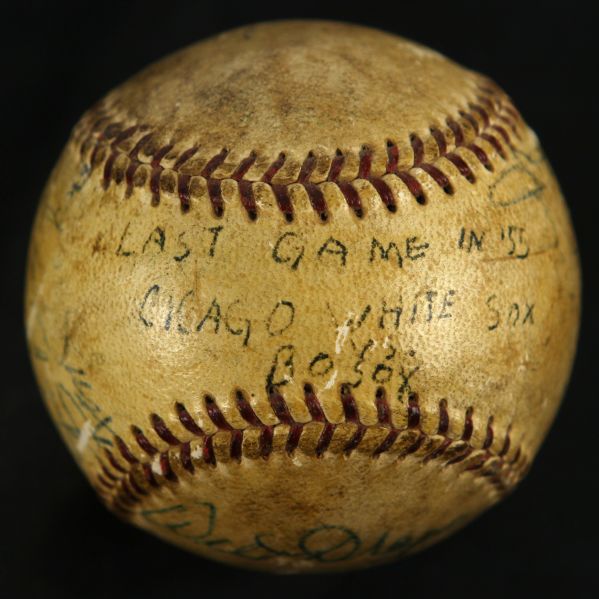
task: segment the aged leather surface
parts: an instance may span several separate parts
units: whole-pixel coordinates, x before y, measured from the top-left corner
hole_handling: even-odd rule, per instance
[[[33,364],[47,407],[71,452],[105,504],[127,520],[193,552],[240,566],[282,572],[363,567],[419,550],[451,533],[510,492],[528,468],[554,417],[571,368],[579,321],[579,269],[573,232],[560,190],[535,136],[497,85],[418,45],[378,31],[339,23],[294,21],[255,25],[229,32],[172,54],[114,90],[82,117],[48,181],[38,211],[31,240],[26,297],[26,323]]]

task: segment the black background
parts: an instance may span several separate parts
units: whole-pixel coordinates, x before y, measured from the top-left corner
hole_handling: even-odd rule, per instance
[[[0,196],[2,277],[2,370],[0,482],[0,593],[8,597],[186,597],[247,595],[327,597],[460,595],[490,597],[517,597],[538,593],[567,593],[568,597],[597,596],[597,453],[598,393],[592,366],[599,333],[596,311],[597,225],[594,217],[598,183],[596,101],[589,88],[597,75],[594,19],[583,10],[584,3],[447,2],[438,6],[428,2],[357,3],[353,8],[305,2],[279,2],[269,7],[246,3],[241,9],[224,2],[163,2],[21,3],[2,7],[1,102],[2,191]],[[38,197],[49,172],[79,115],[102,95],[148,63],[208,35],[248,22],[285,17],[310,17],[347,20],[387,29],[435,48],[464,65],[486,73],[506,89],[540,138],[568,201],[578,237],[584,272],[584,316],[577,360],[565,402],[529,476],[512,496],[450,539],[424,553],[391,565],[342,575],[283,578],[231,569],[184,553],[118,521],[101,507],[61,442],[43,406],[29,364],[22,327],[22,292],[28,235]]]

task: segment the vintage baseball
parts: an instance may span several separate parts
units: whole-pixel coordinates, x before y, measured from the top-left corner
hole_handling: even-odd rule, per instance
[[[105,505],[125,520],[198,555],[243,567],[288,572],[360,568],[404,556],[441,540],[511,492],[526,472],[554,418],[571,369],[579,322],[579,267],[574,234],[561,192],[536,138],[504,92],[489,79],[461,67],[433,51],[393,35],[358,26],[331,22],[294,21],[256,24],[219,35],[166,57],[115,89],[83,116],[71,135],[43,193],[31,237],[26,294],[26,327],[35,373],[50,414],[75,459]]]

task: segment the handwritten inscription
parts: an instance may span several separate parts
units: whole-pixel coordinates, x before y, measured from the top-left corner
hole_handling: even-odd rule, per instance
[[[259,317],[254,316],[247,303],[239,299],[225,302],[216,297],[208,301],[200,300],[194,288],[178,293],[156,283],[148,288],[139,302],[138,319],[148,329],[159,328],[167,332],[172,331],[184,335],[203,332],[224,333],[239,337],[243,346],[249,346],[253,329],[257,327],[265,328],[270,337],[280,336],[292,327],[299,309],[296,302],[289,298],[283,298],[272,301]],[[457,290],[436,290],[430,289],[411,297],[398,295],[396,300],[382,299],[378,305],[368,304],[359,309],[360,319],[347,325],[362,326],[367,320],[380,330],[398,330],[401,325],[429,324],[453,318],[452,310],[457,298]]]
[[[199,303],[195,289],[190,289],[179,295],[165,289],[161,285],[153,284],[145,293],[139,305],[138,317],[145,328],[159,328],[165,331],[173,331],[179,334],[188,335],[193,333],[210,332],[217,334],[225,333],[240,338],[243,346],[249,346],[254,321],[248,316],[249,311],[240,299],[229,302],[224,302],[215,297],[206,304]],[[259,322],[263,324],[269,336],[274,337],[282,335],[293,325],[296,309],[293,303],[286,298],[275,301],[264,313]]]
[[[475,253],[482,252],[488,249],[497,249],[499,255],[520,260],[526,259],[530,253],[530,247],[526,227],[512,224],[501,225],[495,230],[461,228],[458,235],[457,248],[467,253]]]
[[[70,332],[65,333],[62,339],[62,348],[58,357],[51,350],[46,333],[42,314],[37,313],[36,324],[40,332],[39,342],[31,341],[32,355],[35,360],[57,369],[61,374],[53,384],[45,389],[46,399],[57,423],[71,440],[78,453],[82,452],[92,446],[96,449],[113,445],[112,417],[106,414],[93,397],[93,386],[87,370],[72,362],[70,357],[72,341]],[[91,360],[96,363],[101,362],[101,356],[94,355]],[[68,321],[69,313],[64,320]]]
[[[296,538],[285,546],[275,542],[272,535],[267,532],[257,532],[250,535],[248,542],[238,543],[226,536],[220,536],[216,534],[218,510],[215,504],[209,501],[198,501],[189,505],[175,504],[162,508],[142,511],[141,515],[149,525],[167,530],[173,535],[187,542],[248,560],[261,561],[276,558],[288,558],[308,560],[320,563],[331,563],[348,561],[360,557],[399,557],[457,528],[470,519],[468,515],[461,515],[444,526],[429,529],[423,533],[397,536],[389,530],[383,531],[372,540],[365,541],[357,529],[344,525],[323,523],[299,532]]]
[[[416,354],[414,349],[404,353],[391,343],[379,344],[371,338],[361,345],[352,343],[349,350],[353,356],[353,367],[350,372],[345,373],[344,382],[354,388],[359,387],[366,378],[380,384],[385,384],[399,381],[398,398],[411,392],[410,380],[420,367],[414,359]],[[296,345],[287,344],[278,348],[273,357],[271,366],[266,378],[266,390],[284,386],[293,381],[298,361]],[[317,353],[304,364],[300,363],[302,371],[306,369],[316,381],[325,381],[327,389],[335,383],[336,375],[337,353],[322,351]]]
[[[123,257],[129,257],[141,255],[166,254],[176,262],[184,262],[192,253],[192,248],[185,231],[177,234],[170,234],[165,227],[157,226],[143,234],[141,242],[136,236],[137,242],[132,240],[131,223],[125,225],[114,254]],[[219,238],[224,226],[203,227],[205,240],[202,255],[213,258],[216,254]]]
[[[310,256],[321,263],[339,266],[343,268],[348,265],[354,251],[367,253],[369,262],[375,264],[388,263],[402,269],[407,262],[412,262],[425,258],[430,244],[415,235],[401,240],[391,240],[372,237],[368,248],[353,250],[347,243],[342,240],[331,237],[324,240],[317,248],[313,248]],[[272,258],[276,264],[286,265],[292,270],[299,270],[307,258],[307,242],[298,234],[288,231],[281,235],[273,245]]]
[[[489,313],[490,318],[487,326],[488,330],[492,331],[502,327],[512,327],[510,328],[531,326],[535,324],[535,303],[530,301],[506,303],[500,301],[497,295],[493,294],[487,298],[486,303]]]

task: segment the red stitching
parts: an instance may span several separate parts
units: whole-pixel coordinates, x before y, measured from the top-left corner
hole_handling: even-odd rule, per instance
[[[463,147],[490,172],[495,168],[487,152],[475,140],[485,140],[502,159],[508,159],[501,141],[491,132],[496,132],[508,147],[513,147],[506,126],[516,138],[520,139],[517,127],[521,122],[521,116],[501,92],[486,86],[478,86],[481,94],[463,110],[457,111],[458,118],[447,117],[446,124],[452,140],[437,126],[431,126],[429,131],[438,151],[436,156],[426,157],[426,142],[413,132],[408,140],[414,157],[410,169],[399,170],[399,148],[395,142],[386,140],[387,161],[385,175],[397,175],[420,205],[428,202],[421,184],[411,171],[420,168],[448,195],[455,193],[449,174],[443,171],[442,163],[432,164],[431,159],[445,158],[454,164],[460,174],[471,183],[475,182],[474,175],[466,160],[455,151]],[[89,162],[92,168],[103,162],[102,183],[106,189],[113,180],[117,185],[124,179],[126,183],[126,197],[130,196],[135,182],[135,175],[141,164],[147,164],[151,170],[148,183],[152,196],[152,206],[160,203],[162,172],[168,169],[176,175],[176,190],[183,213],[189,211],[192,172],[183,168],[198,151],[197,144],[180,152],[172,167],[166,167],[162,161],[173,151],[173,143],[163,146],[154,151],[148,164],[139,160],[139,152],[148,145],[154,133],[148,132],[148,126],[135,124],[125,128],[121,122],[111,122],[108,114],[92,121],[85,135],[85,120],[76,130],[75,139],[85,138],[79,146],[83,155],[89,152]],[[310,180],[317,167],[317,159],[313,152],[308,153],[294,182],[281,185],[272,181],[286,163],[286,154],[282,151],[265,171],[259,181],[271,187],[280,210],[289,223],[294,220],[294,207],[289,193],[291,185],[299,185],[303,187],[314,210],[323,221],[327,221],[330,213],[320,184]],[[338,149],[333,157],[325,180],[335,184],[356,216],[361,219],[365,213],[358,192],[352,183],[360,179],[369,181],[385,206],[392,213],[397,211],[397,202],[391,187],[385,179],[372,173],[374,149],[364,145],[360,150],[357,176],[351,181],[339,180],[345,163],[345,155]],[[241,203],[251,221],[258,217],[258,208],[254,195],[254,180],[244,179],[259,158],[254,151],[237,164],[229,178],[237,184]],[[214,176],[231,151],[224,147],[220,152],[208,158],[198,174],[205,178],[214,215],[221,218],[225,206],[222,195],[222,179]],[[139,132],[144,133],[126,156],[129,162],[124,173],[115,167],[116,161],[123,152],[121,144]],[[101,107],[90,112],[88,119],[102,111]],[[471,130],[474,137],[466,134],[465,130]]]
[[[156,151],[153,156],[151,162],[152,171],[150,177],[150,188],[152,195],[152,201],[151,199],[152,206],[157,206],[160,201],[160,176],[164,169],[165,168],[161,165],[161,161],[173,147],[172,143],[164,146]]]
[[[145,452],[150,455],[154,455],[158,452],[157,448],[152,445],[139,427],[135,426],[131,426],[131,430],[137,443],[141,448]]]
[[[124,442],[120,437],[116,436],[115,438],[115,442],[119,451],[124,459],[130,464],[136,464],[138,461],[132,454],[127,446]]]
[[[101,467],[102,471],[107,478],[111,481],[117,481],[118,479],[117,475],[112,474],[107,468],[105,465],[101,464]]]
[[[139,495],[146,495],[148,494],[137,482],[134,477],[132,472],[129,472],[127,478],[129,484],[135,492]]]
[[[98,475],[97,479],[101,484],[103,486],[107,488],[108,489],[112,489],[116,486],[113,484],[108,482],[102,475]]]
[[[420,411],[418,403],[418,397],[416,393],[411,393],[408,399],[408,428],[417,428],[420,424]]]
[[[122,473],[127,473],[126,469],[123,468],[114,457],[111,451],[107,449],[105,449],[105,454],[111,466],[116,470]]]
[[[494,437],[493,422],[493,416],[490,416],[488,420],[487,426],[487,430],[485,440],[483,444],[483,449],[488,449],[492,445]]]
[[[241,390],[236,390],[236,401],[238,410],[243,418],[252,426],[255,427],[260,428],[264,426],[260,419],[257,416],[246,398]]]
[[[151,414],[151,422],[154,429],[160,438],[166,442],[171,445],[178,445],[181,443],[178,439],[168,428],[162,419],[156,414]]]
[[[182,173],[180,173],[178,178],[177,189],[180,201],[182,211],[187,212],[190,208],[190,199],[189,195],[190,191],[190,187],[191,175]],[[172,170],[179,171],[184,164],[197,152],[199,146],[194,146],[181,153],[174,165]]]
[[[473,431],[473,421],[472,417],[473,413],[473,407],[468,407],[465,415],[465,419],[463,432],[461,437],[463,441],[468,441],[471,439]]]
[[[446,435],[448,431],[449,427],[449,415],[447,409],[447,400],[443,398],[439,403],[439,418],[438,435]]]
[[[210,419],[217,428],[221,430],[228,431],[233,430],[231,426],[227,421],[216,403],[215,399],[211,395],[206,395],[204,399],[207,413]]]
[[[160,468],[164,477],[172,482],[177,482],[178,479],[176,475],[173,471],[170,463],[169,456],[167,452],[160,453],[160,461],[159,459]]]
[[[195,421],[187,411],[184,405],[180,403],[176,403],[175,408],[178,414],[179,419],[181,423],[188,431],[197,436],[203,436],[204,434],[203,430],[199,427]]]
[[[187,442],[182,444],[180,453],[180,457],[182,465],[188,471],[193,474],[195,469],[191,457],[191,447],[189,442]]]
[[[342,150],[337,149],[336,154],[331,163],[327,180],[336,184],[344,197],[348,205],[354,212],[358,218],[363,218],[363,209],[360,197],[357,191],[350,182],[339,182],[338,178],[345,162],[345,157],[341,151]]]
[[[192,456],[191,441],[181,441],[157,414],[150,414],[150,423],[156,435],[169,446],[161,452],[136,425],[130,429],[136,445],[148,456],[150,460],[138,460],[120,437],[115,437],[116,446],[128,469],[108,450],[104,451],[109,464],[100,461],[97,479],[102,487],[109,490],[113,505],[123,507],[139,501],[141,496],[168,482],[176,484],[179,480],[172,461],[179,462],[182,469],[193,475],[198,461],[215,468],[218,462],[213,439],[218,432],[229,434],[229,457],[239,463],[243,458],[244,431],[250,429],[259,430],[258,453],[261,458],[268,459],[272,453],[275,429],[280,426],[289,427],[284,451],[291,456],[299,446],[306,423],[295,420],[285,399],[278,389],[271,389],[268,395],[270,407],[278,422],[271,425],[265,424],[256,414],[244,392],[238,389],[235,393],[235,405],[239,414],[248,426],[240,428],[232,425],[226,418],[212,395],[204,396],[204,404],[207,416],[217,430],[207,434],[195,421],[182,403],[175,403],[175,411],[183,428],[202,441],[201,457]],[[459,437],[451,437],[447,400],[440,399],[438,409],[438,425],[435,435],[426,434],[421,428],[422,418],[418,395],[414,393],[409,395],[406,407],[406,427],[400,428],[394,425],[390,406],[384,388],[377,388],[374,400],[377,416],[377,424],[369,425],[362,422],[358,405],[350,385],[344,383],[340,388],[339,395],[345,422],[355,427],[353,434],[341,449],[346,456],[359,449],[369,428],[379,428],[387,431],[386,437],[371,451],[371,457],[377,458],[391,449],[402,434],[409,443],[398,454],[398,460],[420,451],[423,463],[442,458],[446,467],[464,462],[473,452],[483,451],[471,460],[464,469],[481,474],[501,493],[510,490],[512,471],[519,476],[526,463],[519,446],[512,457],[507,458],[511,443],[509,426],[499,452],[490,450],[494,440],[493,417],[488,418],[485,438],[480,449],[471,444],[474,428],[474,411],[472,407],[466,409],[462,433]],[[307,382],[304,386],[304,401],[310,415],[310,422],[321,423],[323,427],[314,451],[316,459],[322,459],[331,445],[338,424],[329,421],[311,385]],[[154,471],[160,471],[161,477],[157,479]]]
[[[121,501],[126,501],[126,503],[135,503],[139,501],[139,499],[132,491],[126,479],[121,482],[121,493],[124,495],[121,497]]]
[[[143,463],[142,466],[144,478],[149,485],[157,488],[159,485],[155,478],[152,470],[150,464],[146,463]]]

